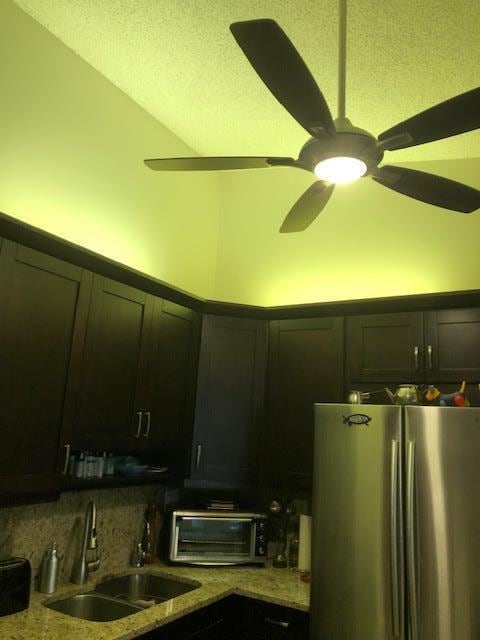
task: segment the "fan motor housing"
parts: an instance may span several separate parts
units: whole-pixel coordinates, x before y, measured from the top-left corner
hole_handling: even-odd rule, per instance
[[[365,162],[367,169],[366,175],[376,168],[383,157],[383,152],[378,150],[376,139],[366,131],[361,133],[353,132],[338,132],[333,136],[328,135],[311,138],[302,148],[300,152],[298,162],[308,170],[313,171],[316,165],[323,160],[333,157],[343,156],[356,158]]]

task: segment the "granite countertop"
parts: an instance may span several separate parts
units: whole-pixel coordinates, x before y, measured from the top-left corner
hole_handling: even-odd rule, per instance
[[[70,584],[60,586],[55,594],[49,595],[32,592],[30,606],[26,611],[0,618],[0,639],[5,640],[78,640],[89,638],[93,640],[127,640],[134,638],[234,593],[306,611],[309,606],[309,585],[301,581],[298,574],[285,569],[249,567],[223,567],[213,568],[168,566],[159,562],[142,569],[121,569],[91,575],[86,585],[79,586]],[[58,600],[68,596],[92,590],[97,583],[113,575],[117,576],[140,571],[148,572],[200,583],[200,587],[192,591],[129,616],[110,622],[92,622],[65,615],[44,607],[42,603]]]

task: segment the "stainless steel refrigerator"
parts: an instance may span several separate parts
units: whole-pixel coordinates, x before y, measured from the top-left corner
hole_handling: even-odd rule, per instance
[[[315,428],[312,551],[311,640],[480,640],[480,408],[407,407],[368,405],[316,404],[315,409]]]

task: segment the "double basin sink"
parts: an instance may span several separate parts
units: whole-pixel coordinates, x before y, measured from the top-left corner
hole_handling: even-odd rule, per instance
[[[46,607],[74,617],[97,622],[109,622],[136,613],[156,604],[166,601],[198,588],[201,583],[181,581],[149,573],[135,573],[127,575],[111,578],[97,584],[93,591],[74,595],[57,601],[46,603]]]

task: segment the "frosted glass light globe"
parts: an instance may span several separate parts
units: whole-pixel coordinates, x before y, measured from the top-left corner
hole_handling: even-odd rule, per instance
[[[314,171],[315,175],[321,179],[331,183],[338,184],[351,182],[359,178],[365,174],[367,170],[367,165],[362,160],[352,157],[339,156],[326,159],[320,162],[315,166]]]

